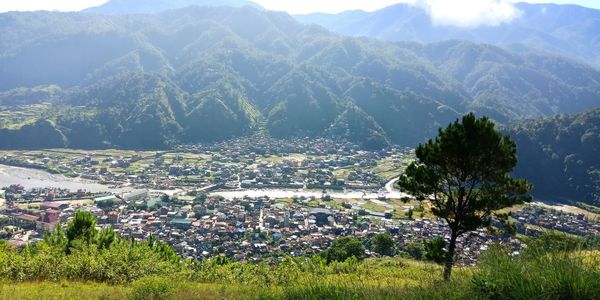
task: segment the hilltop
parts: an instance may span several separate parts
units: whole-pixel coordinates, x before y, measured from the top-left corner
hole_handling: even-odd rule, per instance
[[[250,6],[261,9],[261,7],[257,4],[253,2],[244,0],[145,0],[141,1],[137,0],[111,0],[101,5],[85,9],[81,12],[99,14],[115,15],[138,14],[157,13],[169,10],[178,9],[190,6],[210,6],[208,7],[222,6],[239,7]]]

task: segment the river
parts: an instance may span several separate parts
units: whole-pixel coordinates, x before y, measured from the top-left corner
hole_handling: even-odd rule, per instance
[[[270,198],[291,198],[295,196],[299,196],[320,198],[324,194],[320,191],[297,189],[252,189],[250,190],[241,190],[219,191],[209,193],[212,195],[218,195],[229,199],[233,198],[254,197],[268,196]],[[408,195],[399,191],[393,187],[394,182],[398,180],[398,178],[393,178],[385,186],[385,193],[364,192],[355,190],[345,191],[327,191],[328,195],[335,199],[377,199],[383,195],[390,199],[399,199]]]
[[[90,192],[124,192],[132,190],[134,188],[126,188],[114,189],[90,180],[78,178],[72,178],[59,174],[52,174],[42,170],[17,167],[4,165],[0,165],[0,187],[5,187],[14,184],[20,184],[27,188],[33,188],[48,187],[68,189],[74,191],[80,189],[84,189]],[[271,198],[291,198],[295,196],[299,196],[320,198],[323,194],[319,191],[298,189],[253,189],[249,190],[238,190],[218,191],[210,193],[210,195],[219,195],[229,199],[236,198],[242,198],[246,196],[255,197],[267,196]],[[347,191],[328,191],[328,195],[335,199],[377,199],[383,194],[381,193],[368,192],[353,190]],[[393,188],[393,184],[398,178],[394,178],[385,185],[385,197],[393,199],[398,199],[407,195]]]
[[[59,174],[52,174],[42,170],[25,168],[3,165],[0,164],[0,187],[6,187],[15,184],[22,184],[26,189],[35,188],[42,188],[47,187],[68,189],[76,192],[79,189],[83,189],[93,193],[106,192],[123,192],[131,189],[113,189],[106,185],[103,185],[93,181],[80,178],[72,178]]]

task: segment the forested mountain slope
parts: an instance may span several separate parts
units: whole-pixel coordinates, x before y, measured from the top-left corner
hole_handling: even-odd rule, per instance
[[[522,121],[510,127],[510,132],[518,145],[519,164],[516,170],[516,175],[528,178],[534,185],[536,195],[549,198],[558,197],[591,203],[600,204],[600,108],[596,108],[577,115],[560,115],[548,118]]]
[[[28,115],[29,119],[13,117],[2,120],[1,148],[60,146],[84,148],[111,147],[136,148],[165,148],[174,143],[215,141],[262,131],[277,137],[304,136],[340,136],[375,149],[388,144],[414,145],[434,135],[437,129],[467,111],[485,114],[502,123],[526,117],[545,116],[563,112],[574,113],[600,105],[600,72],[591,67],[560,57],[512,52],[501,48],[460,41],[449,41],[431,44],[393,43],[363,38],[342,37],[317,26],[302,25],[286,14],[248,7],[190,7],[151,15],[112,16],[82,13],[37,12],[0,14],[0,107],[11,116]],[[52,131],[52,141],[42,141],[37,130]],[[31,105],[44,105],[45,109],[32,113]]]

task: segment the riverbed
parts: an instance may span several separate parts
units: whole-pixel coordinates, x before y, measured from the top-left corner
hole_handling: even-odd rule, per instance
[[[83,189],[93,193],[104,192],[127,192],[135,188],[126,188],[114,189],[90,180],[83,179],[78,177],[72,178],[59,174],[52,174],[42,170],[17,167],[4,165],[0,165],[0,187],[5,187],[14,184],[22,184],[26,189],[48,187],[68,189],[74,191],[79,189]],[[271,198],[276,198],[309,197],[321,198],[324,194],[320,191],[299,189],[252,189],[248,190],[240,190],[218,191],[210,193],[210,195],[219,195],[229,199],[235,198],[267,196]],[[407,195],[393,188],[393,184],[398,178],[394,178],[385,185],[385,193],[380,193],[376,192],[351,190],[347,191],[329,191],[326,193],[335,199],[377,199],[383,195],[388,198],[393,199],[398,199]]]
[[[48,187],[55,188],[62,188],[74,191],[81,189],[94,193],[107,192],[122,192],[130,190],[132,188],[117,189],[109,188],[111,187],[89,180],[83,179],[78,177],[74,178],[67,177],[61,174],[52,174],[42,170],[17,167],[4,165],[0,165],[0,187],[6,187],[15,184],[19,184],[28,189],[33,188],[44,188]]]
[[[320,198],[324,195],[322,191],[307,190],[301,189],[253,189],[249,190],[242,190],[220,191],[210,193],[210,195],[218,195],[229,199],[233,198],[254,197],[268,196],[270,198],[276,198],[311,197]],[[400,199],[408,195],[397,190],[393,186],[394,182],[398,180],[398,178],[393,178],[385,186],[385,193],[366,191],[349,190],[345,191],[327,191],[327,195],[334,199],[367,199],[371,200],[380,198],[382,195],[389,199]]]

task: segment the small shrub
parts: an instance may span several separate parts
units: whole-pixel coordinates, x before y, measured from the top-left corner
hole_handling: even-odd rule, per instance
[[[547,231],[540,235],[535,237],[531,237],[526,240],[527,245],[529,245],[529,249],[527,252],[538,254],[535,252],[547,252],[568,251],[581,250],[587,248],[587,246],[584,239],[574,236],[559,232]]]
[[[392,237],[389,233],[381,233],[374,236],[371,241],[371,247],[373,251],[381,255],[393,256],[395,251],[395,242]]]
[[[354,238],[348,237],[342,237],[335,240],[329,248],[321,253],[320,255],[327,260],[327,263],[330,263],[334,261],[342,262],[351,257],[355,257],[359,260],[362,260],[365,256],[365,249],[362,243],[358,240]]]
[[[297,299],[307,300],[312,299],[316,300],[325,299],[338,299],[342,300],[351,299],[362,299],[359,293],[349,288],[338,285],[319,283],[314,283],[312,284],[298,284],[287,287],[284,291],[284,299],[294,300]]]
[[[130,298],[133,300],[151,300],[166,299],[172,295],[175,291],[175,287],[173,283],[168,279],[162,277],[153,276],[149,277],[145,277],[138,280],[133,283]]]
[[[423,243],[419,242],[415,242],[408,244],[403,250],[404,254],[405,252],[409,258],[412,258],[418,260],[422,260],[425,252],[425,249]]]
[[[425,252],[423,257],[427,260],[432,261],[436,263],[441,264],[446,260],[447,253],[445,249],[446,245],[445,241],[442,237],[438,237],[430,241],[425,241],[423,244]]]
[[[537,249],[537,246],[530,246],[526,255],[515,257],[510,256],[507,251],[499,247],[494,247],[487,251],[481,259],[472,281],[472,286],[475,293],[486,299],[597,299],[600,294],[600,267],[600,260],[598,256],[594,257],[586,256],[584,252],[577,251],[571,252],[543,249]]]

